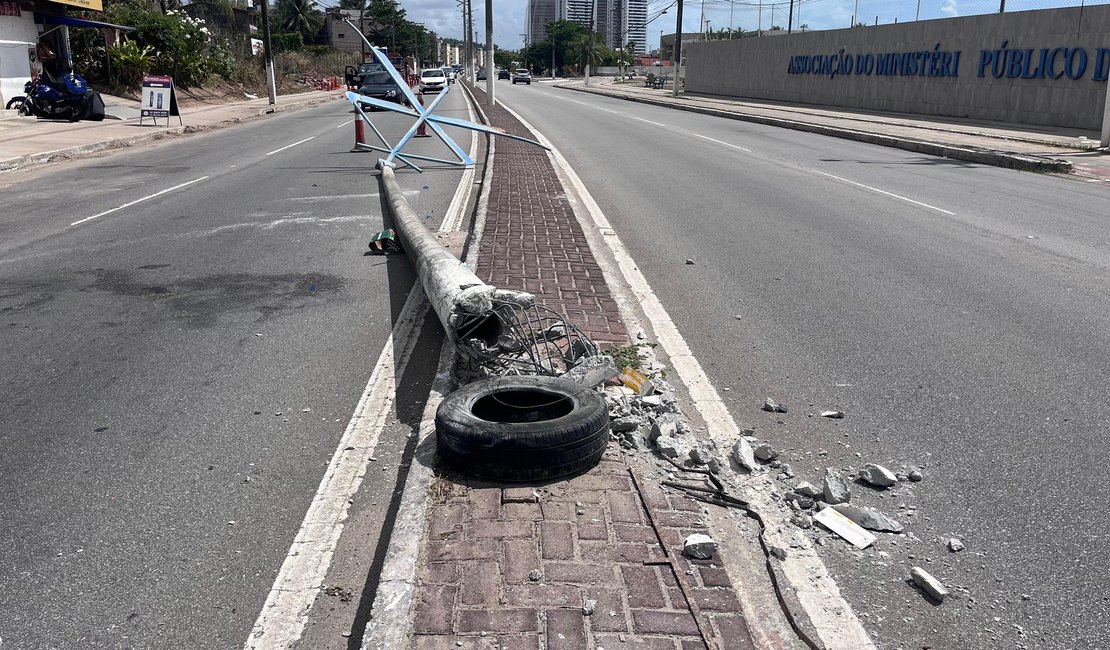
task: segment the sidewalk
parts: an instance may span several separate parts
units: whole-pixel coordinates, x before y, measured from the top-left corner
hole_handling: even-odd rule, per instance
[[[438,467],[428,492],[427,520],[419,550],[411,607],[374,622],[407,641],[396,650],[500,649],[567,650],[632,648],[677,650],[755,648],[742,606],[719,554],[712,560],[691,560],[682,556],[683,539],[694,532],[707,533],[707,513],[703,504],[659,486],[666,475],[649,452],[623,450],[613,442],[599,465],[581,476],[529,485],[490,483]],[[491,188],[476,273],[497,287],[533,291],[544,305],[565,315],[599,343],[617,346],[630,342],[620,314],[546,152],[525,143],[498,138],[491,173]],[[519,136],[533,137],[504,107],[483,107],[491,123]],[[372,631],[363,642],[366,648],[383,647]]]
[[[55,158],[64,159],[113,148],[124,147],[177,134],[203,131],[246,120],[271,111],[267,97],[225,104],[182,108],[181,125],[175,116],[167,125],[165,119],[159,119],[157,125],[148,117],[141,126],[138,117],[120,120],[111,118],[100,122],[85,121],[73,123],[14,116],[14,111],[0,111],[0,172],[45,163]],[[278,112],[323,102],[341,97],[341,91],[315,91],[278,96],[274,111]],[[137,115],[137,111],[127,111],[124,112]]]
[[[872,112],[857,109],[815,106],[681,93],[675,99],[670,89],[646,89],[638,78],[623,83],[604,79],[593,80],[588,88],[580,81],[556,83],[556,87],[611,96],[639,102],[838,137],[979,163],[1030,171],[1066,173],[1071,172],[1086,179],[1110,182],[1110,152],[1098,150],[1100,133],[1057,127],[996,123],[955,118]]]

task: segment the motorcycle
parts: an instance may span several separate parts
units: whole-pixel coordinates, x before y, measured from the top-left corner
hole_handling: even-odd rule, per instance
[[[41,117],[51,119],[64,119],[75,122],[88,117],[90,110],[89,88],[84,78],[75,73],[71,72],[62,76],[61,81],[50,81],[44,74],[35,80],[26,83],[24,89],[26,95],[12,98],[7,104],[6,109],[16,109],[20,115]]]

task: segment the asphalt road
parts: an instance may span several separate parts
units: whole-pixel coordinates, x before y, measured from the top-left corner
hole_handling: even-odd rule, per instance
[[[725,399],[738,423],[757,427],[757,435],[782,447],[799,476],[819,484],[825,466],[858,467],[873,461],[897,470],[921,467],[925,479],[884,493],[855,485],[853,502],[882,509],[907,525],[907,537],[886,536],[863,554],[832,538],[821,552],[850,603],[881,647],[988,648],[1110,648],[1107,527],[1101,521],[1110,418],[1110,231],[1106,189],[1065,178],[1009,171],[562,90],[540,83],[527,86],[498,85],[498,98],[540,130],[565,155],[607,216]],[[907,583],[910,566],[922,566],[955,589],[947,601],[936,607]],[[771,416],[758,409],[768,395],[791,407],[787,415]],[[812,415],[835,407],[848,413],[842,421]],[[967,550],[951,554],[944,545],[951,536],[962,540]]]
[[[348,154],[354,136],[349,104],[339,102],[90,160],[0,177],[0,457],[0,635],[5,648],[239,648],[244,644],[412,285],[415,277],[404,257],[366,256],[368,236],[383,228],[384,203],[372,170],[377,154]],[[368,607],[379,555],[380,529],[388,517],[413,421],[419,417],[438,352],[437,324],[432,316],[376,452],[381,462],[367,476],[352,515],[362,548],[335,560],[353,574],[331,577],[346,613],[330,621],[315,647],[347,647],[351,624]],[[415,208],[434,228],[446,211],[462,172],[433,164],[424,175],[398,174]],[[379,112],[375,122],[393,140],[412,120]],[[443,156],[438,140],[414,141],[415,150]],[[467,116],[457,92],[443,112]]]

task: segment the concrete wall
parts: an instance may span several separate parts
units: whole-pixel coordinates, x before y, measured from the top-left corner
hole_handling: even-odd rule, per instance
[[[683,43],[687,64],[686,91],[691,92],[921,114],[965,117],[1011,122],[1100,130],[1110,64],[1110,5],[997,14],[848,29],[800,33],[774,38],[747,38],[729,41]],[[1054,73],[1063,73],[1069,54],[1073,59],[1073,73],[1079,71],[1081,59],[1086,56],[1086,66],[1080,78],[1038,76],[1042,56],[1055,59]],[[898,57],[905,65],[897,75],[878,74],[878,56],[908,53],[914,62]],[[995,68],[989,60],[981,76],[977,76],[984,53],[1004,64]],[[869,75],[859,59],[870,54],[876,65]],[[1032,57],[1032,65],[1025,66],[1024,59]],[[1069,52],[1078,47],[1084,54]],[[850,73],[842,66],[850,62]]]

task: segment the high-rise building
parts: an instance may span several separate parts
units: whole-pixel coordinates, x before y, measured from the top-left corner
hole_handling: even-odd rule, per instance
[[[646,28],[648,0],[529,0],[527,19],[527,45],[547,38],[545,24],[558,20],[566,20],[578,23],[601,34],[607,47],[614,49],[621,49],[630,42],[634,44],[635,53],[647,52]]]

